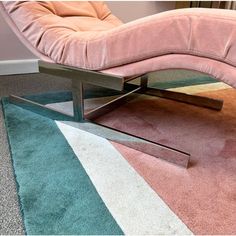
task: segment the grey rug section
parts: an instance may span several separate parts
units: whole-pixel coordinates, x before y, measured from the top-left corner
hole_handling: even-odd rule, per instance
[[[36,74],[18,75],[4,76],[0,76],[0,97],[7,96],[11,94],[18,95],[27,95],[32,94],[43,93],[51,91],[66,90],[70,90],[71,88],[71,84],[70,80],[65,79],[38,73]]]
[[[6,133],[4,128],[4,124],[2,110],[0,110],[0,235],[7,234],[24,234],[22,223],[22,219],[21,219],[19,207],[15,181],[14,180],[14,176],[11,162],[11,158],[9,152],[8,143]]]
[[[23,224],[19,207],[15,181],[12,166],[8,143],[6,133],[1,104],[0,107],[0,235],[15,235],[24,234]],[[43,93],[51,91],[55,91],[70,90],[71,84],[69,80],[64,79],[56,78],[52,76],[48,76],[41,74],[29,74],[27,75],[0,76],[0,97],[7,96],[11,94],[20,95]]]

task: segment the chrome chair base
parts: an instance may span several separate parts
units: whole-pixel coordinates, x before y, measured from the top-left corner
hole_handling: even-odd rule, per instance
[[[69,116],[69,115],[24,98],[12,95],[8,98],[10,102],[29,110],[56,120],[61,119],[71,121],[75,121],[80,123],[79,127],[83,130],[100,136],[109,140],[129,147],[150,155],[154,157],[159,158],[185,168],[188,168],[190,161],[190,154],[184,151],[180,150],[158,143],[137,136],[95,123],[94,119],[113,110],[118,107],[142,94],[170,99],[186,103],[217,110],[221,110],[223,105],[223,101],[194,95],[190,95],[176,92],[151,88],[148,88],[148,76],[146,75],[140,76],[140,85],[135,85],[130,83],[131,80],[137,79],[137,77],[127,79],[122,77],[109,75],[97,72],[61,65],[39,61],[39,72],[70,79],[72,82],[72,86],[73,108],[74,116]],[[117,98],[87,113],[84,110],[84,93],[83,84],[87,83],[124,92]]]

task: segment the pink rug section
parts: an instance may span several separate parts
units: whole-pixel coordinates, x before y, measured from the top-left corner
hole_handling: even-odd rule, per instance
[[[119,144],[112,143],[136,170],[169,206],[195,234],[236,234],[236,102],[236,91],[232,89],[227,89],[203,94],[207,96],[217,98],[224,99],[224,107],[220,112],[157,98],[135,100],[128,104],[100,118],[98,122],[153,140],[184,150],[191,153],[191,164],[189,168],[185,169],[178,167],[156,158],[134,150]]]

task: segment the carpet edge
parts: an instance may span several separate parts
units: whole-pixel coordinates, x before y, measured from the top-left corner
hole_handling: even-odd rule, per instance
[[[9,99],[7,97],[3,97],[2,99],[1,97],[1,101],[3,116],[4,120],[3,124],[6,131],[6,133],[8,144],[9,151],[11,164],[12,166],[12,170],[15,182],[16,190],[17,194],[17,200],[21,217],[23,230],[26,235],[28,235],[25,224],[25,220],[22,203],[21,200],[19,193],[19,185],[18,181],[16,177],[14,161],[12,157],[12,155],[11,142],[9,137],[8,128],[7,130],[8,125],[6,111],[6,107],[9,103]]]

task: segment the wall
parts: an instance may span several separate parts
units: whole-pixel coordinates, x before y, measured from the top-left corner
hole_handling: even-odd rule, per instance
[[[164,11],[170,10],[175,8],[175,2],[173,1],[142,1],[138,2],[132,1],[127,1],[123,2],[117,1],[108,1],[107,4],[112,11],[114,15],[115,15],[120,18],[123,22],[126,22],[134,20],[139,18],[158,13]]]
[[[115,15],[125,22],[126,22],[149,15],[175,8],[175,2],[152,2],[148,1],[136,2],[123,2],[125,1],[110,2],[108,1],[107,3],[109,7]],[[14,34],[7,25],[4,20],[0,14],[0,61],[5,60],[31,59],[36,58],[32,53],[28,51],[22,43],[18,40]]]
[[[31,52],[27,50],[23,44],[19,41],[15,35],[8,26],[5,22],[3,18],[0,13],[0,61],[3,60],[11,60],[24,59],[35,58],[35,57]]]

